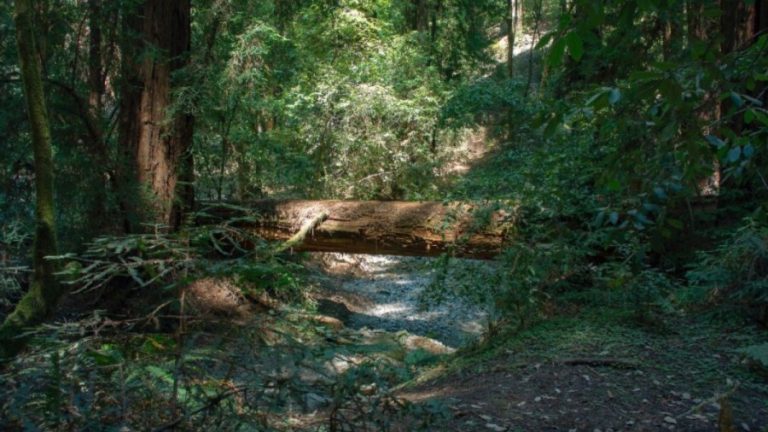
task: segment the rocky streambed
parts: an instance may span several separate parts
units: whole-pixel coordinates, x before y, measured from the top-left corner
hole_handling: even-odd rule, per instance
[[[434,260],[422,258],[336,254],[318,254],[309,259],[310,277],[316,311],[279,305],[268,313],[252,315],[252,323],[245,319],[245,326],[261,343],[246,343],[240,336],[227,347],[226,356],[249,360],[238,364],[237,382],[254,382],[254,391],[260,395],[265,413],[275,406],[284,407],[282,415],[269,416],[268,423],[278,430],[316,431],[319,425],[337,424],[337,430],[382,430],[395,431],[432,430],[418,425],[429,419],[436,421],[448,414],[444,407],[407,405],[396,393],[397,388],[431,370],[438,368],[445,356],[480,337],[486,327],[486,315],[480,307],[463,299],[448,287],[441,303],[424,303],[424,294],[430,292],[435,276],[441,274]],[[472,276],[488,268],[489,263],[461,260],[453,263],[445,274],[452,282],[459,271]],[[198,290],[207,293],[214,291],[207,285]],[[210,306],[213,299],[200,302]]]
[[[468,260],[459,260],[454,262],[448,275],[447,286],[435,288],[443,293],[440,303],[425,301],[425,291],[432,289],[438,269],[433,259],[410,257],[334,254],[323,254],[315,257],[323,275],[318,277],[321,288],[317,293],[318,313],[337,317],[350,329],[373,331],[404,332],[410,335],[431,339],[449,349],[455,349],[479,337],[486,325],[487,314],[478,306],[453,293],[450,286],[452,276],[459,270],[463,272],[487,271],[488,263]]]

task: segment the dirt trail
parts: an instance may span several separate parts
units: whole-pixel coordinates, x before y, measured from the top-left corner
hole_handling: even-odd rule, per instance
[[[434,377],[398,390],[397,396],[418,404],[439,402],[450,415],[445,423],[435,424],[434,430],[459,431],[697,431],[718,430],[723,396],[733,411],[733,430],[746,432],[764,431],[768,421],[767,388],[749,374],[736,350],[747,336],[737,333],[730,334],[683,317],[668,329],[645,329],[622,319],[615,321],[590,314],[579,315],[564,316],[526,336],[509,339],[506,346],[456,369],[439,367],[428,374]],[[435,352],[447,353],[482,334],[486,317],[481,309],[456,297],[433,309],[420,309],[419,295],[429,286],[435,271],[430,260],[416,258],[335,255],[326,257],[326,292],[320,296],[320,312],[342,317],[349,331],[359,334],[399,335],[413,338],[425,336],[419,348],[432,339]],[[459,260],[465,271],[475,272],[490,264]]]

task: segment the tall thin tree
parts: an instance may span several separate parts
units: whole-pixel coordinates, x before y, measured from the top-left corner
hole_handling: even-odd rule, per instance
[[[532,14],[534,21],[533,32],[530,45],[528,58],[527,81],[523,96],[527,99],[530,92],[533,81],[535,49],[538,38],[541,25],[543,18],[543,0],[536,0],[533,6]]]
[[[40,59],[36,46],[33,0],[15,0],[15,15],[16,35],[21,73],[30,126],[35,165],[36,209],[35,213],[36,223],[35,238],[33,248],[33,275],[30,289],[0,327],[0,358],[14,355],[23,347],[23,340],[18,338],[25,327],[36,325],[50,315],[64,291],[63,287],[55,281],[55,265],[44,257],[57,254],[57,248],[54,203],[54,170],[51,145],[51,137],[42,79]]]
[[[519,0],[508,0],[507,21],[508,35],[507,70],[509,78],[514,78],[514,51],[516,35],[518,24]]]

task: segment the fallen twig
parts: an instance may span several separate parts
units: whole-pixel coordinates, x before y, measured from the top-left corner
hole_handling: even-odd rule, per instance
[[[620,369],[639,369],[639,364],[631,361],[612,358],[574,358],[572,359],[568,359],[557,361],[554,363],[569,366],[580,366],[603,367],[608,367]]]
[[[186,419],[190,417],[208,410],[219,404],[219,403],[233,395],[243,392],[247,388],[240,386],[221,393],[209,399],[208,403],[201,407],[186,414],[167,424],[155,429],[154,432],[160,432],[173,429]]]
[[[733,395],[737,391],[740,386],[740,382],[736,382],[731,388],[721,393],[717,393],[711,397],[704,400],[687,411],[677,416],[678,419],[680,419],[699,411],[704,407],[710,404],[714,404]]]

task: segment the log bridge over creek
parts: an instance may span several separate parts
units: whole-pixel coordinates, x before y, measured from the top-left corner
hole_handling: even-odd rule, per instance
[[[292,249],[296,251],[418,256],[437,256],[444,253],[463,258],[490,259],[497,255],[512,235],[515,220],[513,211],[467,203],[384,201],[283,200],[265,200],[237,206],[210,204],[199,219],[200,223],[227,221],[236,226],[250,231],[265,240],[282,242],[282,250]]]

